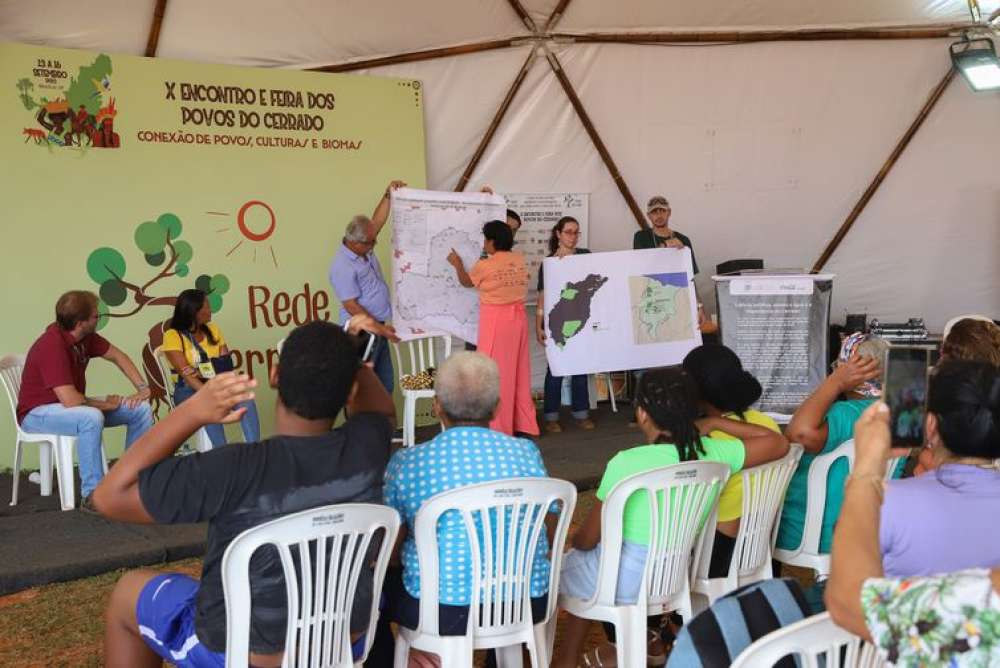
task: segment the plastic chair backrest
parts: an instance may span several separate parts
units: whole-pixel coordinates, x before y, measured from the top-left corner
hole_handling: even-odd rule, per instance
[[[692,461],[654,469],[628,477],[617,483],[608,494],[602,509],[601,530],[602,557],[600,561],[595,599],[596,605],[616,606],[616,594],[622,543],[623,515],[627,501],[636,492],[646,491],[650,516],[650,539],[642,584],[638,596],[639,600],[645,599],[649,605],[666,604],[688,586],[692,550],[704,530],[714,534],[719,495],[730,473],[729,467],[722,463],[706,461]]]
[[[451,353],[452,338],[448,335],[420,337],[392,344],[396,359],[397,372],[401,378],[405,374],[415,375],[431,367],[438,367]],[[438,340],[443,340],[444,353],[441,359],[437,360],[436,344]]]
[[[173,395],[175,387],[173,375],[173,369],[161,347],[157,347],[154,351],[154,356],[164,384],[165,394],[166,401],[171,409],[175,408]]]
[[[469,542],[471,558],[472,596],[467,633],[481,636],[498,635],[548,620],[557,604],[556,589],[565,539],[576,502],[576,489],[570,482],[549,478],[508,478],[457,488],[433,496],[422,505],[415,518],[414,529],[420,571],[419,632],[440,636],[438,624],[440,567],[439,559],[438,526],[445,512],[454,511],[461,515]],[[558,502],[560,515],[552,546],[546,620],[531,620],[531,578],[534,567],[537,546],[545,530],[545,516]]]
[[[25,355],[9,354],[0,359],[0,381],[3,385],[7,395],[12,414],[16,424],[16,409],[20,388],[22,375],[26,357]]]
[[[838,459],[846,458],[848,463],[849,471],[853,470],[855,453],[853,438],[841,444],[831,452],[816,456],[810,464],[807,481],[807,498],[805,518],[805,523],[802,540],[798,549],[809,554],[820,554],[820,543],[822,532],[822,522],[827,500],[827,479],[831,468]]]
[[[791,655],[797,658],[796,664],[804,668],[878,668],[886,665],[876,647],[836,625],[826,612],[802,620],[764,636],[752,644],[735,659],[731,668],[756,668],[762,666],[773,666],[786,656]]]
[[[245,668],[249,662],[249,648],[251,600],[249,576],[250,561],[256,550],[265,545],[273,545],[277,550],[284,572],[289,613],[285,641],[284,667],[354,666],[351,652],[350,621],[356,590],[362,567],[372,562],[371,550],[378,550],[374,571],[373,603],[366,634],[364,655],[371,648],[378,614],[378,600],[388,562],[400,525],[399,515],[393,508],[373,504],[339,504],[320,507],[291,514],[244,531],[231,542],[223,556],[222,573],[227,623],[226,668]],[[377,547],[372,546],[374,540],[382,541]]]
[[[782,459],[742,471],[743,495],[742,515],[734,549],[732,567],[736,568],[738,573],[749,573],[757,570],[766,562],[770,562],[777,535],[778,519],[787,488],[803,452],[802,447],[794,444]],[[704,564],[706,575],[708,564]]]

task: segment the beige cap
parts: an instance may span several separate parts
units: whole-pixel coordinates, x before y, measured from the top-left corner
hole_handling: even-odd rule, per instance
[[[659,209],[671,209],[667,199],[660,194],[649,199],[646,209],[647,214]]]

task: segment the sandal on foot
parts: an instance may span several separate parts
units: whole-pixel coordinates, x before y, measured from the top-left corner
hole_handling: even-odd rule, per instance
[[[616,649],[614,644],[607,643],[599,646],[585,653],[582,658],[584,668],[617,668],[617,660]],[[601,650],[608,647],[613,652],[611,657],[601,658]]]

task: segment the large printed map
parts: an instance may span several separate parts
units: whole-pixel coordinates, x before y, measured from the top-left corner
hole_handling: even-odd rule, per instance
[[[476,290],[461,286],[447,258],[453,248],[461,257],[468,271],[479,258],[482,248],[482,224],[489,220],[504,218],[505,208],[501,197],[480,193],[471,194],[400,189],[394,192],[392,201],[393,235],[394,326],[403,340],[431,334],[449,333],[468,341],[476,341],[478,329],[478,295]]]

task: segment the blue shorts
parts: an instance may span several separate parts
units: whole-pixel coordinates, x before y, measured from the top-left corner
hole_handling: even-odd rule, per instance
[[[225,653],[211,651],[202,645],[196,634],[194,625],[196,598],[199,588],[199,582],[189,576],[177,573],[166,573],[152,578],[143,588],[136,603],[136,617],[140,634],[150,648],[165,660],[174,664],[179,668],[225,668]]]
[[[136,617],[140,634],[151,649],[162,658],[180,668],[225,668],[225,653],[211,651],[202,645],[195,632],[195,608],[200,582],[181,573],[167,573],[153,577],[143,588],[136,603]],[[352,654],[355,661],[359,660],[364,650],[366,634],[362,634],[352,644]]]

